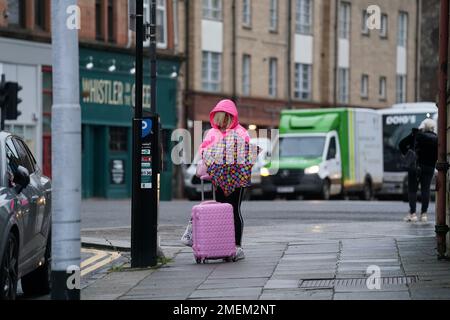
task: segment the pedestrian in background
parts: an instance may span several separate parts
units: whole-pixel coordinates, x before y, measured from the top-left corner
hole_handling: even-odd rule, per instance
[[[404,156],[409,152],[413,154],[415,160],[413,165],[408,168],[408,197],[410,210],[408,215],[403,219],[407,222],[415,222],[419,220],[416,213],[416,208],[418,185],[420,182],[421,190],[421,215],[420,220],[427,223],[427,214],[430,198],[430,192],[431,182],[434,175],[438,154],[438,140],[436,132],[436,122],[431,119],[426,119],[420,124],[419,129],[415,128],[411,130],[413,131],[399,143],[399,148]]]

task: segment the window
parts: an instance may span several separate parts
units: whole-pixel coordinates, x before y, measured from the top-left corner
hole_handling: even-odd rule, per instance
[[[363,74],[361,78],[361,91],[360,93],[362,98],[368,98],[369,82],[369,77],[367,74]]]
[[[242,77],[242,94],[246,96],[250,96],[251,76],[251,56],[249,55],[245,55],[243,56]]]
[[[270,58],[269,63],[269,95],[272,97],[276,97],[277,95],[277,59],[275,58]]]
[[[113,0],[108,0],[108,6],[107,10],[108,18],[108,42],[113,43],[115,42],[114,23],[114,11]]]
[[[100,41],[104,41],[103,23],[104,21],[103,2],[102,0],[96,0],[95,6],[96,32],[96,39]]]
[[[408,14],[404,12],[400,12],[399,14],[398,23],[397,45],[401,47],[406,47],[407,42],[408,26]]]
[[[7,171],[9,176],[8,179],[9,184],[8,187],[12,187],[11,182],[13,179],[18,167],[19,167],[20,163],[19,155],[14,144],[13,145],[12,139],[10,136],[8,139],[7,137],[5,144],[6,158],[8,166]]]
[[[203,19],[221,20],[222,18],[222,0],[203,0]]]
[[[25,0],[8,0],[7,3],[7,9],[8,15],[7,22],[8,20],[8,25],[14,27],[20,27],[24,28],[25,26]]]
[[[406,75],[397,75],[396,92],[396,102],[398,103],[402,103],[406,102]]]
[[[367,22],[369,18],[369,12],[368,14],[367,10],[363,10],[362,14],[362,18],[361,25],[362,34],[367,35],[369,35],[369,29],[367,23]]]
[[[213,52],[203,51],[202,72],[202,84],[203,90],[213,92],[219,92],[221,89],[221,54]]]
[[[338,99],[339,103],[348,103],[349,101],[349,69],[347,68],[339,68],[338,73],[338,83],[339,94]]]
[[[120,152],[127,151],[128,149],[127,144],[128,146],[128,128],[124,127],[110,127],[109,130],[109,137],[110,135],[109,143],[110,151],[115,152]]]
[[[387,97],[387,82],[386,77],[380,77],[379,84],[379,96],[380,100],[385,100]]]
[[[243,20],[243,22],[242,20],[244,26],[251,26],[251,0],[243,0],[243,17],[242,15]]]
[[[29,153],[27,149],[28,149],[24,144],[23,142],[15,138],[14,138],[10,140],[12,140],[17,151],[19,158],[19,164],[27,169],[30,175],[35,172],[34,161],[30,158]]]
[[[327,160],[331,160],[336,158],[337,152],[336,138],[334,137],[333,136],[330,140],[327,156]]]
[[[312,32],[312,0],[297,0],[296,3],[296,32],[302,34],[311,34]]]
[[[36,0],[34,1],[35,17],[35,26],[39,29],[44,30],[48,29],[46,27],[46,7],[45,0]]]
[[[383,38],[387,38],[388,32],[388,18],[387,14],[382,14],[381,17],[381,22],[380,37]]]
[[[278,0],[271,0],[270,3],[270,30],[272,31],[276,31],[278,28]]]
[[[339,38],[345,39],[349,39],[350,35],[350,3],[346,2],[342,2],[340,3],[339,16]]]
[[[307,64],[303,64],[297,63],[295,66],[295,86],[294,95],[296,99],[305,100],[311,100],[311,94],[312,72],[312,66]]]
[[[156,17],[156,25],[157,47],[163,49],[167,48],[167,13],[166,0],[157,0]],[[150,22],[151,12],[150,4],[150,0],[144,0],[144,22]],[[148,47],[150,45],[150,41],[148,39],[144,44],[145,47]]]

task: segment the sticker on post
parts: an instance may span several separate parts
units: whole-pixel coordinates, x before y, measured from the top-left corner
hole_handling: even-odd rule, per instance
[[[141,189],[152,189],[152,183],[141,183]]]

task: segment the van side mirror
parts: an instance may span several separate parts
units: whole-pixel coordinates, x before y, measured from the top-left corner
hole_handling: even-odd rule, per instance
[[[13,181],[15,184],[17,193],[21,193],[23,189],[24,189],[29,185],[30,181],[30,176],[29,172],[26,168],[22,166],[18,166],[18,167],[15,173],[14,172],[14,177]]]

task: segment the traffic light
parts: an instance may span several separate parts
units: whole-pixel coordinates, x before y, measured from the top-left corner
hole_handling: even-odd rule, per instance
[[[18,109],[18,105],[23,101],[18,97],[18,93],[22,90],[22,87],[15,82],[7,82],[4,86],[4,90],[2,90],[6,93],[6,97],[4,100],[3,106],[6,110],[5,111],[5,120],[15,120],[22,114]]]

